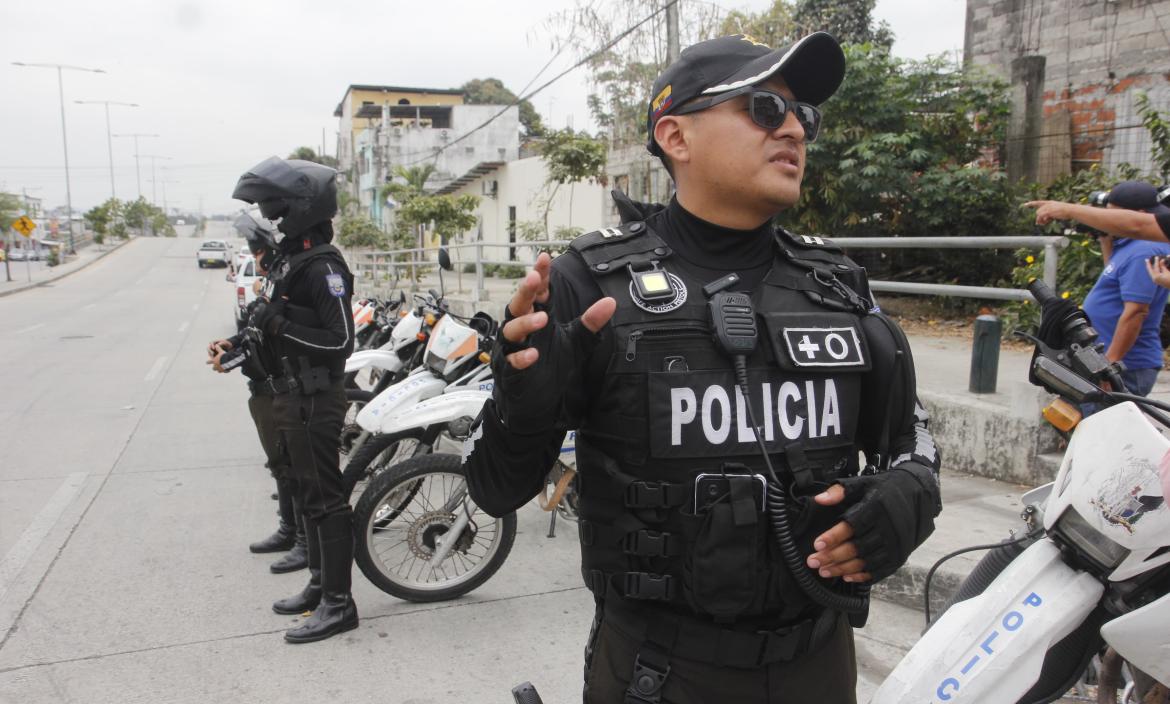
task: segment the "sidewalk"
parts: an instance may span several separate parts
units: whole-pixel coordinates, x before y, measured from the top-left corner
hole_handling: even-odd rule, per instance
[[[128,244],[133,239],[127,239],[112,245],[91,245],[78,250],[77,255],[66,256],[66,261],[55,267],[48,267],[44,261],[27,262],[23,261],[12,261],[7,263],[13,281],[4,281],[3,271],[0,269],[0,297],[13,294],[50,283],[83,269],[100,259]]]

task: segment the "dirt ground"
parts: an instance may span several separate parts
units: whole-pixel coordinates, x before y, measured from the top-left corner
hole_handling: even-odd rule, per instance
[[[985,313],[996,314],[997,310],[991,306],[969,302],[965,304],[941,304],[935,299],[912,296],[894,296],[885,293],[880,299],[882,310],[896,320],[906,333],[916,335],[961,338],[970,340],[973,335],[973,327],[976,316]],[[1030,350],[1032,344],[1012,337],[1004,337],[1002,346],[1007,349]]]

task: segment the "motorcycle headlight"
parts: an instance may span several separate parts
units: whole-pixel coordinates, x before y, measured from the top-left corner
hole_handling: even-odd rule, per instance
[[[1053,526],[1053,532],[1062,538],[1069,545],[1104,571],[1110,571],[1116,568],[1128,555],[1130,551],[1093,527],[1074,509],[1070,507],[1060,517]]]

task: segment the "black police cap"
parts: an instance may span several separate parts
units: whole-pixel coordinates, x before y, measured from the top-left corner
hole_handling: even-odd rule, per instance
[[[661,152],[652,135],[657,121],[691,99],[705,95],[716,95],[762,82],[779,73],[798,101],[819,105],[833,95],[844,78],[845,58],[837,40],[827,32],[815,32],[788,46],[775,50],[747,35],[734,35],[699,42],[682,51],[679,59],[670,65],[654,82],[647,114],[648,135],[647,150],[660,157]]]

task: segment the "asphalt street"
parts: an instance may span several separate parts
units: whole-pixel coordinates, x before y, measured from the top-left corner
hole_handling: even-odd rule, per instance
[[[455,602],[427,605],[406,603],[378,591],[355,568],[355,596],[362,619],[360,629],[318,644],[289,646],[280,634],[301,619],[272,614],[270,602],[301,590],[307,574],[273,575],[266,568],[273,557],[249,554],[246,545],[268,534],[277,525],[271,485],[245,404],[247,391],[240,377],[215,375],[204,365],[206,342],[232,333],[233,290],[222,269],[200,270],[195,264],[196,239],[138,239],[74,275],[0,300],[0,616],[0,702],[15,704],[50,702],[299,702],[324,700],[391,703],[510,702],[510,686],[531,679],[549,704],[580,701],[582,649],[592,614],[591,598],[581,584],[575,527],[563,523],[556,538],[546,538],[547,518],[533,504],[522,510],[515,548],[501,571],[477,591]],[[870,626],[858,633],[862,701],[918,634],[920,616],[904,608],[876,602]]]

